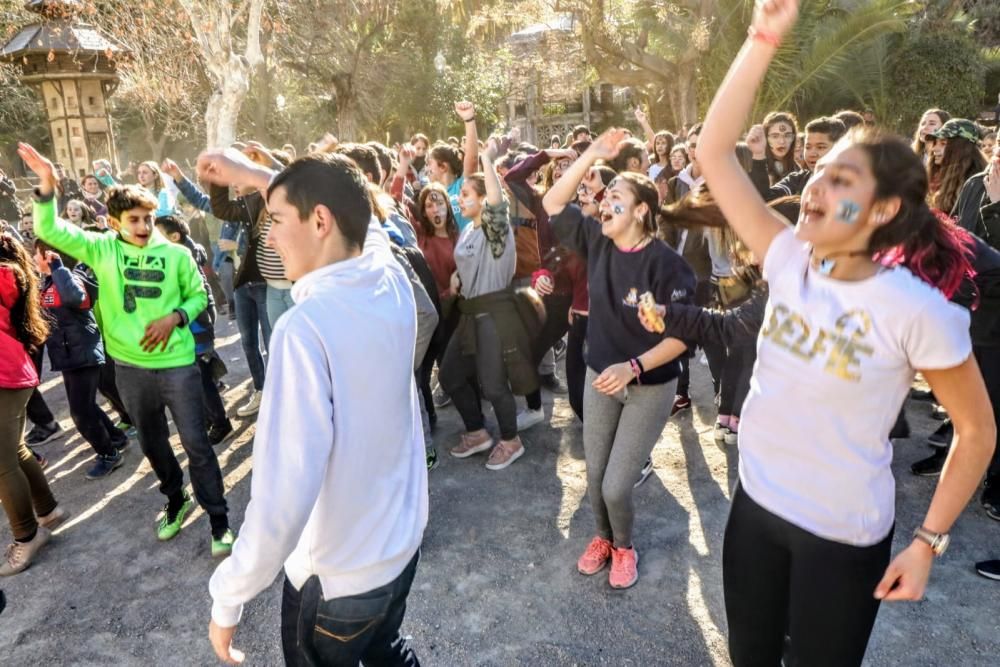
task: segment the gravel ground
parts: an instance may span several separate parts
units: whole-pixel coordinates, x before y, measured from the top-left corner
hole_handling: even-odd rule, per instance
[[[430,474],[431,516],[404,626],[425,665],[728,665],[721,579],[721,542],[730,493],[736,474],[736,452],[720,450],[711,439],[712,406],[706,368],[694,363],[695,408],[668,424],[654,452],[655,473],[636,493],[636,545],[641,554],[639,585],[629,591],[611,591],[604,576],[585,578],[575,572],[575,561],[593,532],[593,521],[587,501],[581,430],[563,397],[545,397],[550,422],[523,433],[527,454],[505,472],[486,471],[482,457],[456,461],[445,454],[461,428],[453,407],[442,410],[437,435],[442,464]],[[91,457],[90,448],[74,433],[58,377],[45,376],[44,393],[68,434],[39,448],[51,461],[47,474],[58,499],[74,514],[28,572],[1,582],[9,603],[0,620],[0,665],[216,665],[206,634],[210,606],[206,583],[213,570],[206,517],[198,510],[175,541],[161,545],[154,537],[154,517],[164,501],[137,445],[128,450],[126,464],[106,480],[87,482],[83,476]],[[996,665],[1000,654],[1000,585],[976,576],[972,562],[1000,555],[1000,528],[973,502],[954,529],[952,550],[936,565],[925,602],[883,605],[865,663],[872,665]],[[278,629],[280,580],[248,605],[236,639],[251,665],[281,665]],[[897,444],[898,514],[897,549],[903,546],[928,504],[935,480],[910,476],[908,464],[929,452],[916,438]],[[238,422],[238,436],[218,447],[234,524],[238,526],[249,497],[253,423]],[[220,319],[220,352],[230,367],[227,403],[232,407],[244,400],[249,384],[234,323]],[[909,411],[916,435],[924,436],[934,428],[927,404],[912,404]],[[2,521],[0,540],[10,540],[7,524]]]

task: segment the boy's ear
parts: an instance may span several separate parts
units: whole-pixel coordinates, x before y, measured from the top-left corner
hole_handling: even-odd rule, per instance
[[[121,224],[119,219],[110,215],[107,218],[108,226],[115,231],[120,231]]]

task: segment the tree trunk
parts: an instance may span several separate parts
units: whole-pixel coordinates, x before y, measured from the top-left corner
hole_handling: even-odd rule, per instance
[[[237,55],[231,53],[225,62],[209,68],[216,80],[216,86],[211,96],[205,113],[207,144],[209,148],[224,148],[235,142],[237,123],[240,109],[249,89],[249,67],[245,61]]]

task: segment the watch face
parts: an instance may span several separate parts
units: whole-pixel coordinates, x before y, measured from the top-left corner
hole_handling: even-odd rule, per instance
[[[948,534],[944,534],[939,536],[938,543],[934,550],[936,555],[939,556],[943,555],[947,550],[950,543],[950,537]]]

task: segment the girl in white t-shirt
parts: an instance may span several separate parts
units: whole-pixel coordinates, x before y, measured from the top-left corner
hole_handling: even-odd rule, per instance
[[[735,492],[723,549],[724,586],[731,656],[735,665],[780,665],[784,653],[792,665],[860,665],[881,600],[916,600],[922,598],[935,554],[942,554],[948,532],[982,478],[994,447],[995,427],[983,381],[971,351],[968,314],[927,283],[950,292],[970,271],[968,252],[950,226],[934,217],[925,202],[928,181],[920,160],[902,140],[868,133],[847,137],[820,161],[803,193],[801,212],[793,232],[767,208],[732,151],[776,48],[795,22],[798,0],[764,0],[758,3],[749,36],[708,112],[698,146],[701,170],[726,219],[762,264],[771,294],[758,343],[758,360],[740,427],[740,483]],[[895,516],[890,431],[916,370],[921,371],[955,422],[956,441],[928,511],[912,542],[889,563]]]

